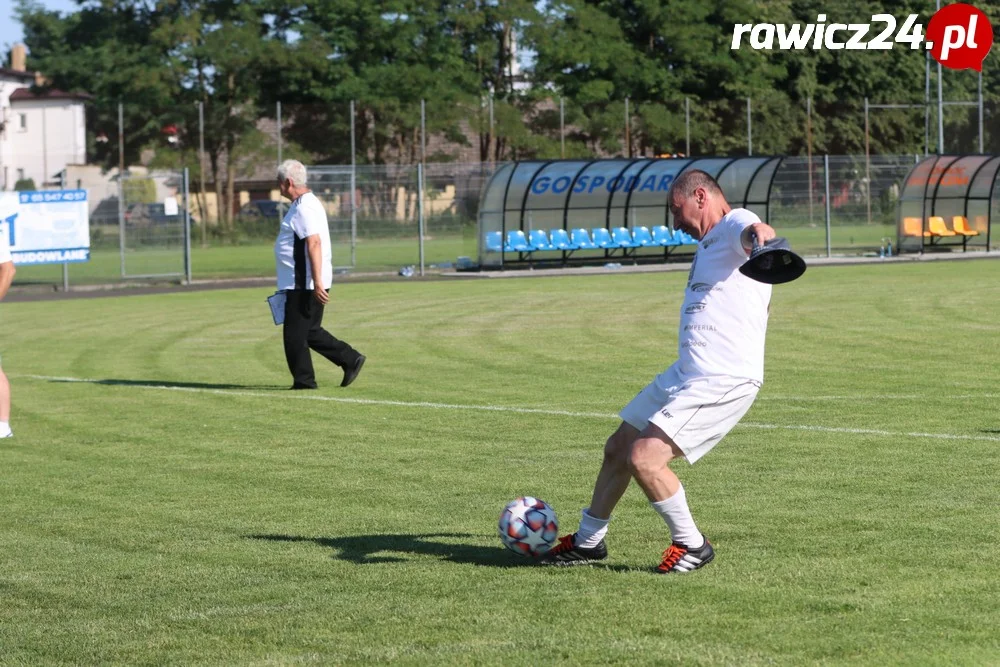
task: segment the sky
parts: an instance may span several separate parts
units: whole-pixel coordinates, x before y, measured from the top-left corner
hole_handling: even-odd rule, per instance
[[[23,30],[21,24],[15,21],[13,17],[14,11],[14,0],[0,0],[0,53],[5,54],[12,45],[23,40]],[[74,0],[37,0],[42,6],[51,11],[68,12],[74,11],[79,7]]]

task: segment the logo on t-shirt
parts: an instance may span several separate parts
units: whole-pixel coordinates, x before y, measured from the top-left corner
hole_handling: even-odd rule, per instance
[[[698,302],[693,304],[692,304],[685,309],[685,314],[692,314],[702,312],[706,307],[706,302]]]

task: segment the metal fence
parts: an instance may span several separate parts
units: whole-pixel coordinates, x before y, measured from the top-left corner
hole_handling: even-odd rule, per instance
[[[477,256],[478,245],[476,224],[480,193],[493,168],[487,163],[468,164],[438,164],[403,166],[318,166],[309,169],[310,186],[327,208],[334,251],[334,267],[359,271],[412,271],[419,274],[428,269],[448,268]]]
[[[820,156],[811,158],[787,157],[776,172],[770,195],[770,223],[791,239],[797,250],[806,255],[818,256],[875,254],[888,251],[888,244],[896,245],[896,205],[903,180],[919,159],[918,155],[873,156],[868,159],[862,156]]]
[[[479,256],[478,208],[484,184],[501,164],[479,163],[443,163],[407,166],[318,166],[310,168],[310,185],[327,208],[335,265],[340,272],[420,274],[465,266]],[[184,172],[154,172],[90,189],[91,261],[85,264],[29,266],[19,268],[15,282],[45,285],[115,283],[154,276],[179,280],[274,276],[272,247],[280,219],[256,221],[253,231],[234,241],[231,236],[210,234],[204,247],[190,248],[189,224],[199,211],[189,205]],[[920,155],[859,156],[786,157],[777,171],[769,196],[770,221],[804,256],[875,256],[896,244],[896,204],[902,182]],[[1000,247],[1000,197],[992,202],[993,250]],[[167,209],[165,201],[174,198],[178,210]]]
[[[186,270],[190,265],[189,237],[190,229],[187,170],[179,171],[155,171],[143,176],[129,175],[120,181],[121,204],[118,216],[120,271],[122,279],[181,277],[191,279]]]

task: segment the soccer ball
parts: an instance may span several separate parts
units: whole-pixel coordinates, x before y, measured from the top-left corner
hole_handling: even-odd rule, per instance
[[[558,522],[554,510],[546,503],[536,498],[528,496],[518,498],[508,504],[501,513],[498,526],[500,539],[506,547],[520,555],[534,557],[540,557],[553,547],[558,535]]]

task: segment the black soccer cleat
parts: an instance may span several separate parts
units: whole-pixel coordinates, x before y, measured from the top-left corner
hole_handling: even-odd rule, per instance
[[[593,549],[574,546],[575,534],[571,534],[560,538],[558,544],[541,557],[539,563],[547,565],[568,566],[586,564],[607,559],[607,549],[603,538]]]
[[[677,542],[672,543],[670,547],[664,552],[662,562],[654,569],[658,573],[662,574],[679,573],[687,573],[702,567],[712,561],[715,555],[714,550],[706,537],[703,546],[696,549],[691,548]]]

